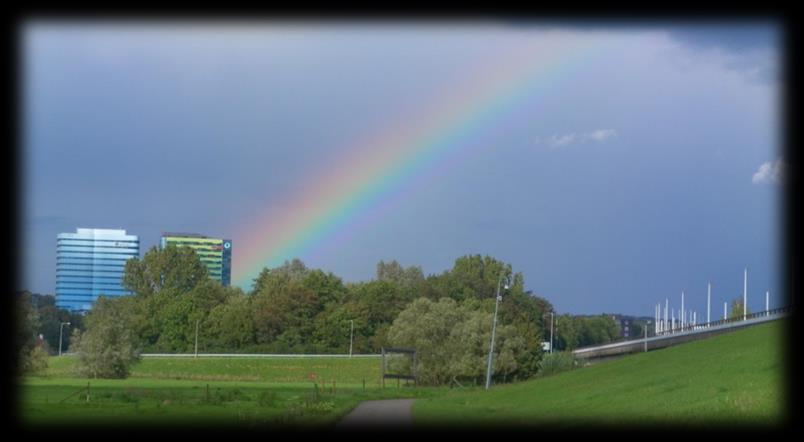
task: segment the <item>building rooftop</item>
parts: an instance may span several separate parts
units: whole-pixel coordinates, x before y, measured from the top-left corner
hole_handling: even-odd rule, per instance
[[[76,232],[60,233],[56,236],[59,238],[102,238],[129,239],[136,240],[138,239],[136,235],[127,234],[124,229],[105,229],[83,228],[77,228]]]

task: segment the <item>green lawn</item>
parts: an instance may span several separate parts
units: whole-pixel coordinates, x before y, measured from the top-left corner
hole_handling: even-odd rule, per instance
[[[783,321],[777,321],[726,334],[647,353],[642,353],[552,376],[520,383],[495,386],[489,392],[481,389],[454,390],[444,395],[417,400],[414,405],[414,420],[417,425],[439,424],[480,425],[496,424],[572,426],[585,423],[597,425],[684,424],[726,423],[776,424],[782,419],[784,406],[783,351]]]
[[[76,360],[71,357],[55,357],[50,360],[47,375],[39,377],[28,377],[22,383],[20,393],[22,423],[38,427],[49,424],[66,425],[130,424],[134,423],[208,425],[233,424],[249,426],[266,424],[313,425],[331,426],[363,400],[397,397],[422,397],[434,393],[434,389],[413,389],[387,381],[385,389],[380,388],[380,358],[295,358],[291,359],[201,358],[197,359],[145,358],[135,365],[129,378],[121,380],[79,378],[70,370]],[[85,400],[87,382],[90,390],[90,401]]]
[[[130,378],[141,379],[173,379],[215,381],[250,381],[276,383],[297,383],[312,384],[313,380],[319,383],[330,383],[360,385],[365,380],[367,386],[378,386],[380,379],[380,358],[215,358],[208,357],[198,358],[150,358],[143,358],[133,366]],[[72,370],[76,361],[74,357],[51,357],[48,366],[47,376],[62,378],[76,377]]]

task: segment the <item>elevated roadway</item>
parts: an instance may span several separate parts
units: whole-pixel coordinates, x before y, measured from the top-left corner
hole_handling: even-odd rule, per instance
[[[669,331],[657,336],[597,346],[576,349],[572,353],[577,359],[590,361],[606,359],[630,353],[648,351],[713,336],[719,334],[776,320],[789,316],[792,312],[792,308],[788,307],[749,315],[745,320],[741,318],[731,320],[719,321],[693,326],[686,327],[680,330]]]

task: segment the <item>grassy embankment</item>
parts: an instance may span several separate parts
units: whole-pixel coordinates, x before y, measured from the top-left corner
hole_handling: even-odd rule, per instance
[[[500,385],[489,391],[478,389],[459,391],[417,400],[412,408],[416,425],[491,425],[498,424],[526,426],[551,424],[566,426],[587,423],[598,425],[686,424],[727,423],[774,424],[782,418],[784,405],[784,362],[783,321],[777,321],[726,334],[646,353],[637,354],[575,370],[516,384]]]

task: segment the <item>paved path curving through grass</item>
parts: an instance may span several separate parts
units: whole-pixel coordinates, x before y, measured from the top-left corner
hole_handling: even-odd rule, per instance
[[[412,426],[412,414],[411,410],[414,399],[393,399],[389,400],[379,400],[365,401],[361,403],[338,423],[338,428],[360,428],[383,427],[408,427]]]

